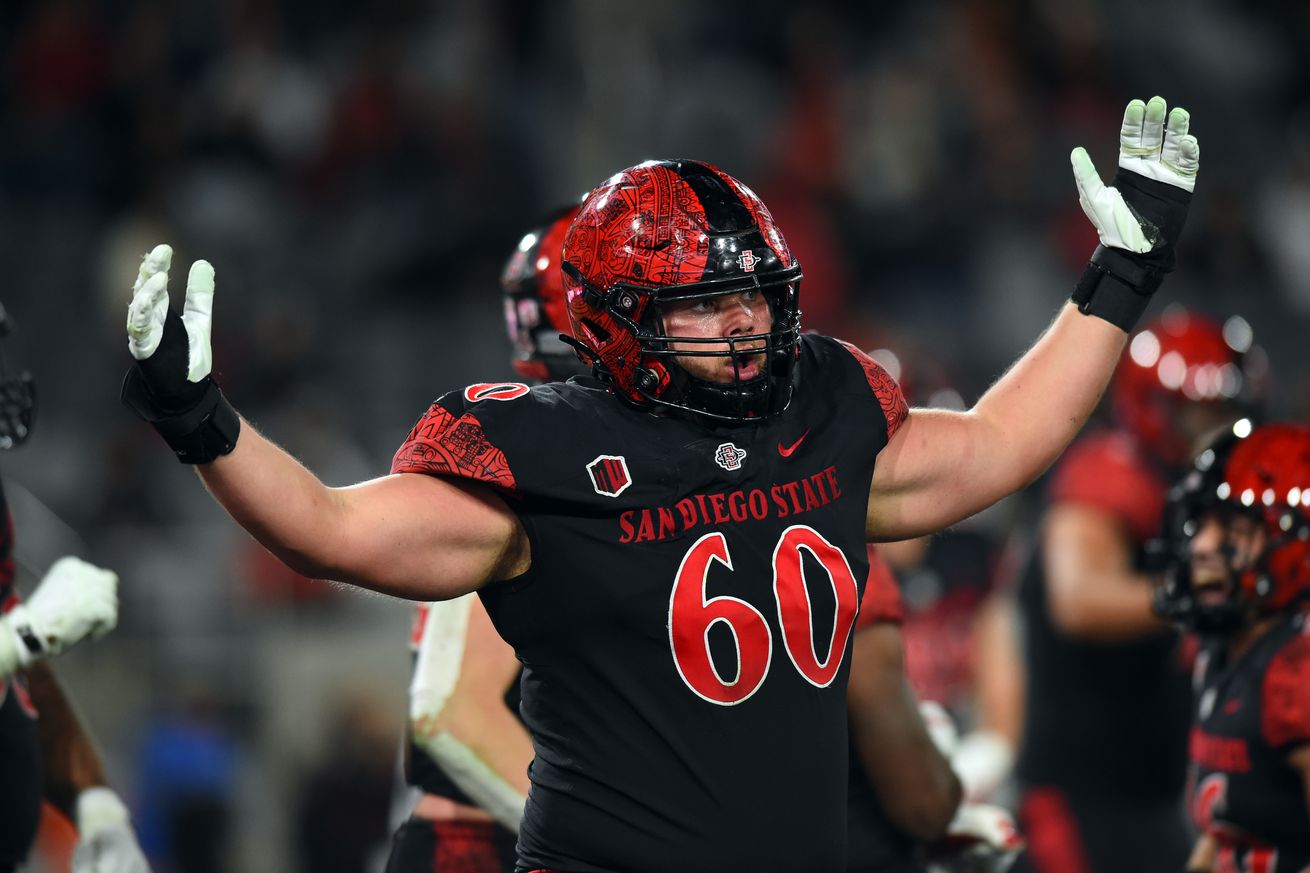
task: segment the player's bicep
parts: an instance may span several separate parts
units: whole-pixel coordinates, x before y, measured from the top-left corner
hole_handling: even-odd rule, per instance
[[[341,559],[336,569],[341,581],[415,600],[438,600],[453,597],[526,571],[530,558],[526,534],[514,513],[493,489],[476,483],[417,474],[396,474],[331,491],[338,507],[336,533],[342,540]]]
[[[915,408],[878,456],[871,483],[866,524],[867,534],[871,541],[896,541],[934,532],[982,510],[1012,490],[998,466],[991,463],[995,436],[984,419],[969,412]]]

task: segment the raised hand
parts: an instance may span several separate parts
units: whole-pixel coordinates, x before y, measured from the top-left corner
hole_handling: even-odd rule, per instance
[[[169,307],[168,276],[172,255],[171,246],[159,244],[143,259],[134,287],[127,320],[128,348],[135,361],[124,382],[121,399],[141,417],[155,426],[183,463],[206,463],[232,450],[239,432],[239,420],[211,378],[212,360],[211,345],[214,269],[206,260],[195,261],[190,268],[181,317]]]
[[[1169,111],[1163,97],[1154,97],[1147,103],[1134,99],[1126,107],[1120,132],[1119,168],[1111,186],[1104,185],[1084,147],[1073,149],[1071,162],[1082,209],[1097,230],[1101,243],[1072,298],[1083,312],[1099,316],[1129,331],[1166,274],[1174,268],[1174,249],[1184,225],[1199,166],[1199,142],[1190,132],[1190,114],[1180,107]]]

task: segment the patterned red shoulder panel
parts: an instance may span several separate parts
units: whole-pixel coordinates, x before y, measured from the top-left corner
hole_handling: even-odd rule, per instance
[[[1262,732],[1267,743],[1273,748],[1302,743],[1310,743],[1310,636],[1303,632],[1291,640],[1272,659],[1264,676],[1262,699]]]
[[[850,343],[839,341],[852,354],[864,370],[869,386],[877,397],[884,413],[888,428],[887,435],[889,440],[905,422],[909,414],[908,405],[898,384],[886,370],[871,357]]]
[[[509,490],[515,489],[516,483],[504,453],[488,440],[478,419],[469,412],[457,418],[439,404],[433,404],[413,429],[393,458],[390,472],[458,476]]]

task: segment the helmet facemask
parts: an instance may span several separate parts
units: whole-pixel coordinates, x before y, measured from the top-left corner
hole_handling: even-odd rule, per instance
[[[792,397],[800,331],[799,287],[802,276],[799,267],[747,279],[714,280],[657,288],[618,283],[605,293],[590,287],[566,262],[564,271],[585,287],[592,305],[602,309],[636,339],[637,364],[631,371],[631,392],[618,393],[639,405],[662,408],[695,419],[718,423],[745,423],[773,416],[785,410]],[[665,311],[670,304],[733,295],[756,290],[770,310],[771,322],[768,332],[730,336],[691,337],[671,335],[665,325]],[[697,377],[678,362],[678,358],[727,359],[733,362],[733,379],[721,383]],[[621,381],[605,362],[584,348],[599,379],[616,386]],[[759,374],[743,379],[741,370],[747,360],[762,355]],[[594,334],[605,330],[596,322],[583,319],[579,327]]]

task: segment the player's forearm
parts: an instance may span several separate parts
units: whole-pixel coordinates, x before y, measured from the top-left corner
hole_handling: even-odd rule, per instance
[[[1149,578],[1136,576],[1087,575],[1078,585],[1071,585],[1050,591],[1050,615],[1056,627],[1069,636],[1105,641],[1125,641],[1161,633],[1169,626],[1152,611],[1152,590]]]
[[[1122,352],[1128,334],[1100,318],[1081,314],[1073,303],[1066,304],[1051,326],[1025,354],[981,397],[971,412],[988,435],[988,444],[978,460],[998,472],[1003,481],[997,482],[995,499],[1024,487],[1046,470],[1078,433],[1099,402]]]
[[[450,718],[443,721],[446,730],[481,759],[500,778],[518,793],[526,796],[530,786],[527,770],[534,756],[534,752],[529,734],[500,698],[475,706],[452,705]]]
[[[75,821],[76,799],[84,790],[107,784],[99,755],[49,666],[39,662],[27,670],[28,683],[34,704],[40,713],[39,732],[47,799],[70,819]]]
[[[307,576],[337,578],[340,570],[340,537],[334,535],[341,516],[341,509],[334,493],[301,464],[243,420],[240,437],[233,451],[207,464],[197,465],[196,470],[210,492],[235,520],[263,545],[290,567]]]

